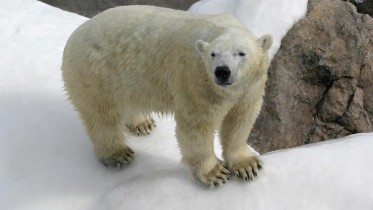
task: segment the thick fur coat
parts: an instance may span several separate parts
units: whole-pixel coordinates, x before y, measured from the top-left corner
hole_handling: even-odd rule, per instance
[[[261,109],[269,62],[267,51],[273,41],[268,34],[258,39],[236,19],[228,15],[220,15],[204,16],[187,12],[149,6],[125,6],[108,10],[94,17],[83,24],[72,34],[67,43],[64,51],[62,69],[64,83],[68,96],[75,108],[79,113],[99,159],[107,166],[120,167],[131,162],[134,156],[132,149],[126,144],[125,133],[140,135],[149,134],[155,125],[150,112],[173,113],[176,121],[176,135],[185,164],[197,180],[209,186],[224,184],[232,173],[246,180],[252,179],[262,165],[260,159],[248,149],[246,141],[252,127]],[[213,138],[215,131],[219,131],[222,145],[224,160],[218,160],[213,149]]]

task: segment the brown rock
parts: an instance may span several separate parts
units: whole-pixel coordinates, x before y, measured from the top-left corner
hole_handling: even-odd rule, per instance
[[[309,0],[307,15],[289,31],[282,41],[281,47],[271,64],[264,105],[250,136],[249,141],[256,149],[263,152],[305,144],[343,136],[358,132],[373,131],[373,35],[373,20],[370,16],[359,14],[352,4],[338,0]]]
[[[330,122],[335,121],[343,115],[347,109],[348,103],[353,94],[355,87],[356,89],[356,83],[354,86],[354,80],[347,78],[343,78],[333,82],[332,86],[328,90],[324,92],[324,98],[319,105],[318,118],[325,122]]]
[[[357,132],[363,132],[367,130],[371,127],[369,118],[367,113],[365,113],[364,106],[363,97],[364,99],[364,91],[359,88],[357,88],[352,98],[346,111],[343,116],[339,119],[340,124],[344,126],[346,130],[347,130],[354,133]]]
[[[199,0],[173,0],[175,1],[169,0],[77,0],[39,0],[48,4],[61,9],[79,14],[87,17],[91,17],[107,9],[118,6],[127,5],[151,5],[171,8],[175,9],[186,10],[194,3]]]

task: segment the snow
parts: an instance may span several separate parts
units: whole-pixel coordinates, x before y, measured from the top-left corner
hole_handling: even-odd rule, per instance
[[[337,140],[269,153],[262,156],[265,166],[256,180],[246,183],[234,179],[218,189],[208,189],[194,182],[180,163],[180,155],[174,135],[175,124],[171,116],[156,120],[158,124],[157,129],[148,137],[130,137],[130,144],[136,152],[136,158],[130,166],[123,170],[108,170],[94,156],[93,149],[76,113],[65,99],[62,87],[60,68],[63,48],[68,37],[76,27],[88,19],[83,17],[56,9],[34,0],[1,0],[0,5],[0,188],[0,209],[13,210],[26,210],[115,209],[211,209],[299,210],[348,210],[352,209],[371,210],[373,205],[373,148],[372,133],[355,135]]]
[[[203,14],[211,14],[226,13],[235,16],[257,36],[259,37],[265,34],[271,34],[273,38],[273,44],[269,51],[270,60],[272,59],[278,50],[282,39],[294,24],[298,22],[306,14],[308,0],[233,0],[201,0],[192,5],[189,9],[189,11]]]

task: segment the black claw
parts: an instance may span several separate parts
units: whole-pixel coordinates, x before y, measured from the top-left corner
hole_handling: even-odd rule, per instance
[[[252,177],[250,176],[252,172],[251,168],[249,169],[245,169],[245,170],[247,177]],[[250,174],[250,172],[251,172],[251,173]]]
[[[261,163],[256,164],[258,165],[258,169],[262,169],[262,167],[263,167]]]
[[[223,181],[225,181],[223,177],[219,176],[217,176],[217,178]]]
[[[219,183],[215,182],[213,183],[215,187],[219,185]]]

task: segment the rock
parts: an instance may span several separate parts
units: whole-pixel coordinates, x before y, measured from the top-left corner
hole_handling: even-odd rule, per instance
[[[73,12],[87,17],[91,17],[107,9],[118,6],[125,5],[132,5],[136,4],[141,5],[152,5],[171,8],[183,10],[187,10],[192,4],[199,0],[179,0],[175,1],[165,0],[102,0],[104,1],[96,0],[78,0],[80,1],[74,0],[40,0],[40,1],[67,11]]]
[[[260,115],[255,124],[249,139],[251,145],[261,152],[265,152],[340,137],[359,132],[373,131],[373,19],[367,15],[359,14],[352,4],[338,0],[309,0],[307,15],[291,29],[282,41],[282,45],[272,62],[269,71],[269,79],[267,83],[265,102]]]
[[[353,4],[357,7],[357,11],[360,13],[365,14],[369,14],[372,18],[373,16],[373,1],[371,0],[345,0],[343,1],[347,1]]]

